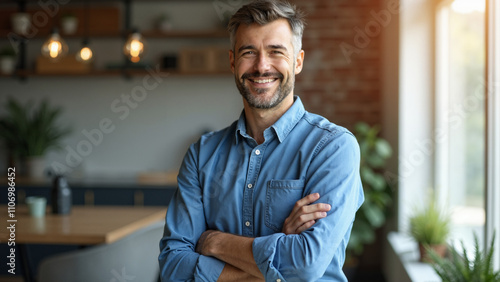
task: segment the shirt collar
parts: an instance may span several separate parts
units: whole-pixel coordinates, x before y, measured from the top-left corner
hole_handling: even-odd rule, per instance
[[[289,134],[305,113],[305,109],[301,100],[298,96],[294,96],[294,102],[290,108],[274,123],[271,127],[275,132],[280,142],[282,142]],[[242,112],[236,126],[235,137],[236,143],[238,143],[238,135],[249,138],[250,137],[247,133],[246,128],[246,124],[244,110]]]

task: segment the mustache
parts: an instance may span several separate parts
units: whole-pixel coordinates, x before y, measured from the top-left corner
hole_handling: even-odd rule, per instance
[[[258,72],[254,72],[252,73],[246,73],[241,76],[242,79],[257,78],[275,77],[279,79],[283,79],[285,77],[280,73],[276,72],[272,73],[270,72],[262,73]]]

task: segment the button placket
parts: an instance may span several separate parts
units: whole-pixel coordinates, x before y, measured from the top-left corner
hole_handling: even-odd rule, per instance
[[[255,182],[258,177],[262,160],[263,154],[262,155],[265,145],[260,147],[259,145],[260,149],[255,149],[250,153],[249,162],[247,173],[247,178],[246,189],[244,189],[243,216],[243,235],[253,237],[254,227],[254,204],[253,193],[255,189]]]

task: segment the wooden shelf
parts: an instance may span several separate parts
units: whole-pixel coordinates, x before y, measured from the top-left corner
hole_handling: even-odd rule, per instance
[[[123,36],[122,34],[115,32],[93,32],[88,35],[88,37],[93,38],[118,38]],[[46,31],[37,32],[34,36],[30,37],[25,37],[28,39],[45,39],[50,35],[50,31],[44,30]],[[67,35],[69,34],[60,33],[61,37],[65,39],[73,38],[76,39],[80,39],[84,37],[85,35],[81,32],[76,32],[78,33]],[[15,38],[23,37],[19,35],[14,33],[13,32],[12,34],[10,30],[0,30],[0,38],[6,39],[9,35],[12,35],[17,37]]]
[[[185,38],[189,39],[218,38],[222,39],[225,38],[229,38],[229,35],[227,31],[223,29],[214,29],[210,30],[175,30],[167,31],[153,30],[149,30],[141,31],[141,34],[146,38],[158,38],[162,39],[171,38]],[[91,32],[87,37],[81,32],[76,32],[78,33],[68,35],[68,34],[61,33],[61,36],[66,39],[80,39],[84,37],[95,38],[109,38],[113,39],[120,38],[124,37],[128,32]],[[33,38],[43,39],[47,38],[51,34],[47,31],[43,32],[38,32]],[[0,30],[0,38],[7,38],[11,32],[10,30]],[[19,34],[14,36],[19,37]]]
[[[216,29],[212,30],[181,30],[161,31],[157,30],[145,31],[141,34],[146,38],[192,38],[190,39],[197,38],[229,38],[229,35],[227,31],[223,29]]]
[[[18,65],[22,69],[11,75],[4,75],[0,74],[0,78],[17,78],[24,79],[30,77],[94,77],[117,76],[128,77],[148,75],[147,70],[134,67],[126,69],[122,68],[93,70],[89,72],[85,70],[49,73],[40,73],[34,68],[30,68],[33,64],[27,60],[28,44],[38,44],[40,40],[44,40],[50,35],[51,27],[59,23],[61,15],[66,12],[71,12],[80,19],[86,17],[81,5],[75,6],[68,5],[61,9],[55,17],[50,18],[47,24],[34,30],[32,34],[23,37],[27,40],[11,31],[8,21],[0,21],[0,40],[7,40],[12,37],[19,42],[19,49],[20,53]],[[161,0],[88,0],[92,2],[103,2],[108,4],[90,8],[87,12],[92,19],[84,31],[83,25],[79,25],[77,31],[73,34],[65,34],[61,28],[60,32],[61,37],[67,40],[80,40],[85,37],[92,39],[100,39],[123,40],[131,29],[130,22],[131,2],[148,2]],[[193,30],[172,30],[164,31],[156,29],[146,30],[139,30],[146,39],[172,40],[176,39],[227,40],[229,36],[228,32],[222,28],[213,27],[209,29]],[[38,3],[38,0],[0,0],[5,4],[19,4],[0,10],[0,18],[8,19],[15,12],[22,9],[31,14],[38,12],[41,8],[32,4]],[[221,72],[217,71],[183,72],[172,70],[161,70],[175,76],[195,76],[228,75],[230,71],[229,66],[227,71]],[[122,5],[112,5],[108,3],[121,3]],[[181,0],[169,0],[175,2]],[[200,28],[209,28],[204,26]],[[29,40],[38,40],[32,42]],[[211,70],[215,68],[207,68]],[[130,66],[124,63],[123,65]]]
[[[84,73],[37,73],[34,71],[28,70],[22,71],[18,71],[14,74],[8,75],[0,74],[0,78],[10,78],[47,77],[108,77],[129,76],[133,77],[137,76],[141,76],[149,74],[148,70],[142,69],[125,69],[123,70],[117,69],[115,70],[94,70],[90,72]],[[180,72],[176,70],[162,69],[161,72],[164,73],[168,73],[169,76],[227,76],[231,74],[229,70],[226,72]]]

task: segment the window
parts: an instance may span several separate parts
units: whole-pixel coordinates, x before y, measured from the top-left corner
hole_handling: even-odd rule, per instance
[[[435,126],[437,131],[441,130],[444,137],[442,143],[436,143],[435,168],[435,186],[442,203],[451,209],[454,241],[463,240],[469,248],[473,245],[473,233],[477,234],[481,244],[487,247],[484,237],[489,243],[495,230],[497,234],[495,256],[495,268],[500,269],[500,184],[500,53],[500,41],[499,37],[500,25],[500,4],[493,0],[456,0],[443,2],[437,10],[436,29],[436,77]]]
[[[398,154],[398,230],[404,233],[408,230],[408,220],[415,206],[423,206],[428,199],[428,190],[432,188],[441,204],[453,212],[453,243],[463,239],[470,246],[475,231],[483,245],[491,240],[492,234],[496,232],[495,268],[500,269],[500,0],[400,0],[402,8],[400,13],[399,36]]]
[[[444,2],[438,7],[436,25],[436,78],[435,124],[436,132],[443,135],[436,144],[436,160],[435,191],[440,202],[450,210],[452,217],[452,241],[462,240],[468,245],[472,246],[474,233],[479,237],[481,245],[484,236],[485,218],[485,156],[486,129],[485,110],[485,94],[486,84],[485,69],[486,65],[485,56],[486,45],[485,24],[485,2],[478,0],[456,0]]]

